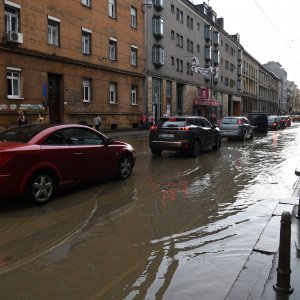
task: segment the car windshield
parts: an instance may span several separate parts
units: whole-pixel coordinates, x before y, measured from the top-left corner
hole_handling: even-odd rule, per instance
[[[23,143],[27,143],[36,135],[43,130],[49,126],[45,125],[28,125],[30,126],[25,126],[15,127],[7,130],[0,133],[0,141],[15,142]]]
[[[269,116],[268,119],[269,121],[273,121],[276,120],[276,117],[272,116]]]
[[[158,127],[162,128],[179,127],[183,127],[187,125],[186,119],[180,118],[170,118],[166,119],[161,119],[158,125]]]

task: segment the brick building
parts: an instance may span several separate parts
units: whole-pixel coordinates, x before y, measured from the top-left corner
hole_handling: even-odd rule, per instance
[[[16,124],[18,110],[23,109],[30,124],[35,121],[40,110],[51,123],[66,123],[83,121],[91,125],[94,114],[100,114],[104,129],[131,128],[138,125],[143,105],[143,94],[144,78],[143,74],[144,60],[144,25],[143,6],[141,0],[78,0],[74,1],[48,0],[33,0],[29,1],[19,0],[1,0],[0,5],[0,34],[0,126],[8,127]]]

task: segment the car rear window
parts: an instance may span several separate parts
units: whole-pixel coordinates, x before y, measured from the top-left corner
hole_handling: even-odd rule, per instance
[[[238,123],[238,119],[236,118],[224,118],[221,123],[226,124],[237,124]]]
[[[250,117],[248,118],[253,120],[256,119],[262,119],[266,117],[266,115],[262,114],[254,114],[247,116]]]
[[[15,127],[7,130],[0,133],[0,141],[5,141],[16,142],[25,143],[29,142],[32,138],[47,127],[48,126],[40,125],[33,125],[29,126],[25,126]]]
[[[181,127],[186,126],[187,122],[187,120],[182,118],[168,118],[166,119],[161,119],[158,125],[159,128],[166,128],[177,127]]]

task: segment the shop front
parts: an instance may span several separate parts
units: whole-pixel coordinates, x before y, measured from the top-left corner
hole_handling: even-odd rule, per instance
[[[222,118],[221,117],[221,106],[220,102],[214,99],[212,99],[212,90],[209,88],[200,88],[198,92],[198,97],[194,99],[193,104],[193,112],[195,115],[202,116],[206,117],[210,121],[213,115],[214,116],[218,119]]]

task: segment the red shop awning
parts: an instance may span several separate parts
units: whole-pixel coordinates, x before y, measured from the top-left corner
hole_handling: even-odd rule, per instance
[[[215,106],[220,106],[220,103],[218,101],[211,99],[201,99],[197,98],[199,99],[194,99],[194,106],[212,106],[217,107]]]

